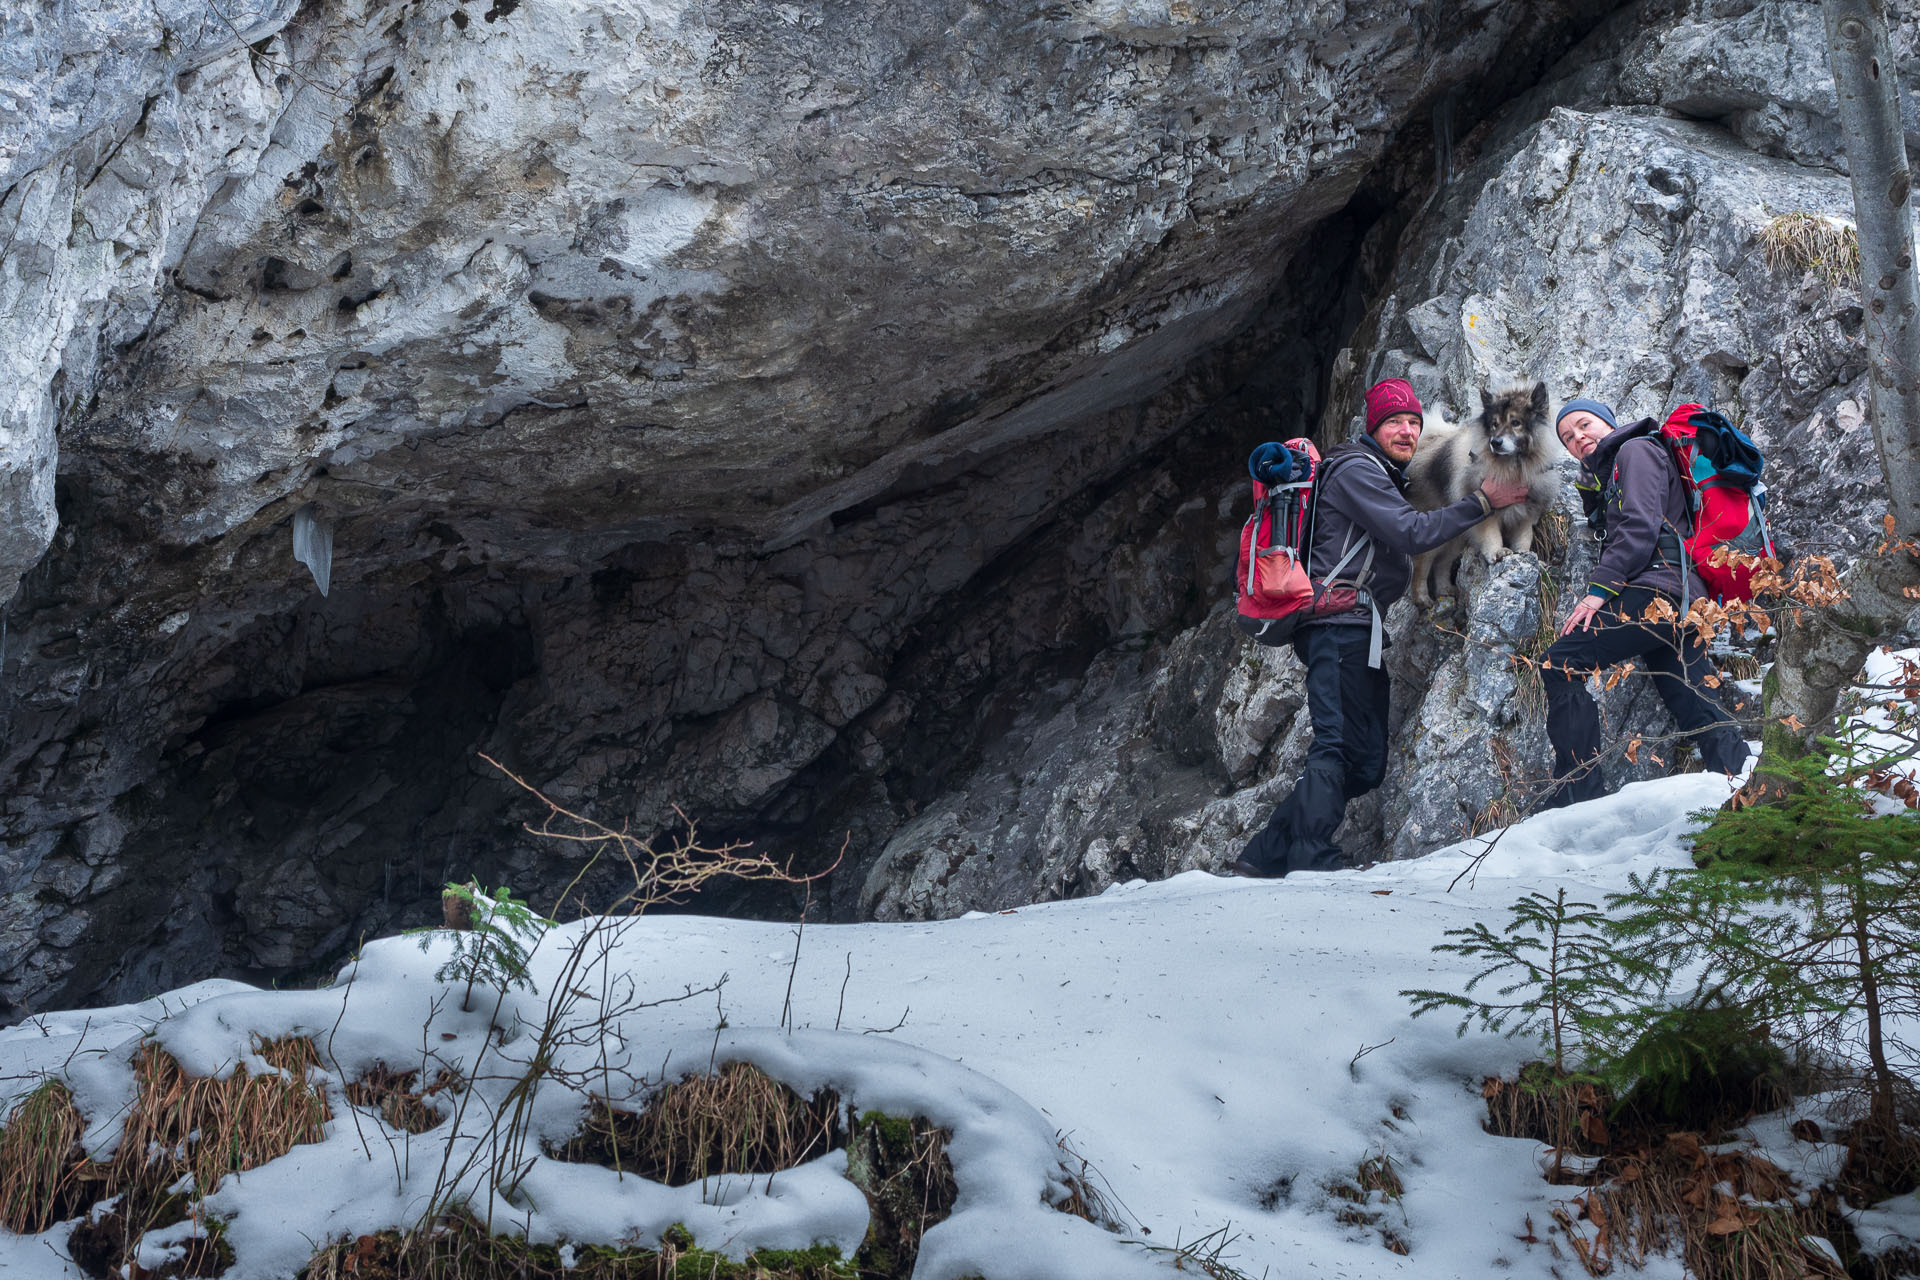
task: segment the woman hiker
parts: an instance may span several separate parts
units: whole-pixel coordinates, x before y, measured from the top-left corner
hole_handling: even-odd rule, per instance
[[[1573,609],[1540,662],[1547,698],[1547,730],[1554,754],[1554,787],[1542,807],[1551,808],[1609,794],[1599,763],[1601,744],[1598,711],[1585,683],[1592,673],[1630,659],[1649,675],[1681,731],[1696,740],[1702,760],[1711,770],[1737,774],[1748,758],[1748,746],[1729,715],[1707,691],[1708,666],[1703,641],[1676,616],[1684,585],[1688,600],[1707,594],[1683,546],[1683,530],[1691,528],[1689,500],[1678,468],[1651,417],[1620,429],[1609,406],[1589,398],[1568,401],[1556,420],[1556,435],[1583,470],[1578,481],[1590,518],[1601,531],[1602,547],[1584,597]],[[1658,623],[1644,620],[1649,605],[1659,597],[1674,605],[1676,615]]]

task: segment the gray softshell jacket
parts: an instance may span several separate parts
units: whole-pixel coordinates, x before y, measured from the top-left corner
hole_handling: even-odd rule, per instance
[[[1370,594],[1373,604],[1321,620],[1317,624],[1372,625],[1377,631],[1369,666],[1379,666],[1379,617],[1408,590],[1412,556],[1432,549],[1465,532],[1492,511],[1478,493],[1434,511],[1420,512],[1406,499],[1404,472],[1369,435],[1328,450],[1315,485],[1315,507],[1307,571],[1321,581],[1346,559],[1337,577],[1344,582],[1356,582]],[[1356,548],[1363,537],[1372,539],[1369,545]]]
[[[1680,541],[1693,528],[1688,496],[1676,462],[1667,446],[1656,437],[1658,426],[1649,418],[1603,437],[1583,465],[1601,484],[1603,547],[1588,582],[1588,593],[1610,601],[1629,588],[1649,588],[1678,600],[1702,597],[1707,593]]]

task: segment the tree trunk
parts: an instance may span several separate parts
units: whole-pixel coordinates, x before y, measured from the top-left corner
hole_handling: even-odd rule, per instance
[[[1916,273],[1911,180],[1883,0],[1821,0],[1852,186],[1860,254],[1860,294],[1865,314],[1872,430],[1898,540],[1920,543],[1920,273]],[[1857,676],[1872,645],[1899,627],[1915,604],[1906,592],[1920,584],[1920,559],[1903,549],[1860,559],[1845,577],[1852,598],[1836,611],[1781,611],[1781,635],[1774,667],[1765,685],[1763,751],[1748,798],[1755,798],[1786,775],[1777,766],[1804,755],[1832,716],[1840,691]]]
[[[1863,889],[1856,883],[1849,886],[1852,932],[1866,1028],[1870,1067],[1869,1127],[1875,1135],[1892,1135],[1896,1129],[1896,1078],[1886,1058],[1883,1027],[1883,1011],[1879,988],[1879,973],[1870,935]]]
[[[1832,69],[1851,174],[1861,263],[1860,295],[1865,309],[1874,437],[1898,534],[1910,541],[1920,536],[1920,274],[1915,271],[1911,177],[1904,137],[1895,62],[1887,35],[1884,0],[1823,0]]]

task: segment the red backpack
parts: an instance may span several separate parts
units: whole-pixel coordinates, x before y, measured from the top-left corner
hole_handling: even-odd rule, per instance
[[[1723,415],[1698,404],[1682,404],[1669,415],[1658,434],[1672,452],[1687,491],[1693,527],[1683,544],[1712,599],[1722,603],[1752,599],[1754,565],[1733,563],[1730,556],[1715,564],[1715,553],[1721,546],[1750,557],[1777,559],[1776,548],[1765,518],[1766,488],[1759,478],[1765,461],[1756,443]]]
[[[1239,627],[1263,645],[1279,646],[1291,640],[1300,625],[1309,619],[1345,613],[1371,602],[1363,587],[1372,561],[1371,538],[1361,537],[1320,582],[1310,578],[1306,566],[1307,541],[1310,535],[1315,482],[1321,477],[1321,457],[1308,439],[1298,438],[1282,442],[1298,459],[1305,459],[1306,474],[1272,487],[1253,479],[1255,507],[1241,534],[1236,586]],[[1340,574],[1364,547],[1366,556],[1350,578],[1341,581]]]

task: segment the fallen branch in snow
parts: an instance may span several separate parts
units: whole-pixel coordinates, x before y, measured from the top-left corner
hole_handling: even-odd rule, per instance
[[[898,1021],[890,1027],[882,1028],[866,1028],[862,1030],[862,1034],[889,1034],[904,1027],[911,1012],[911,1006],[907,1006]]]
[[[1357,1083],[1358,1077],[1357,1065],[1360,1059],[1374,1051],[1394,1043],[1396,1037],[1380,1043],[1369,1045],[1362,1045],[1351,1058],[1349,1064],[1349,1073]]]
[[[1148,1252],[1169,1258],[1177,1271],[1192,1269],[1212,1280],[1252,1280],[1247,1274],[1232,1265],[1230,1259],[1237,1256],[1226,1251],[1237,1238],[1229,1223],[1192,1241],[1169,1246],[1143,1241],[1127,1241]],[[1260,1275],[1264,1279],[1268,1273],[1264,1268]]]

